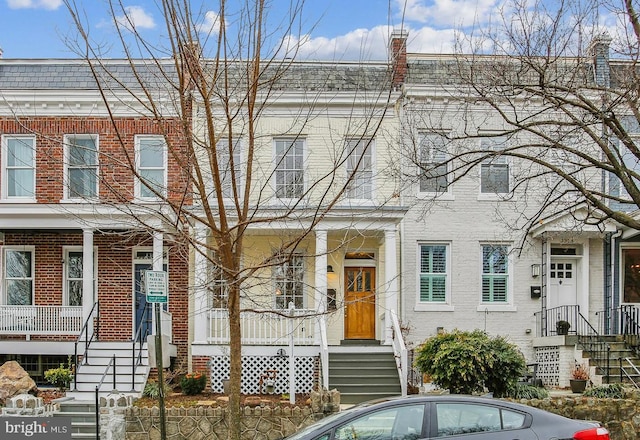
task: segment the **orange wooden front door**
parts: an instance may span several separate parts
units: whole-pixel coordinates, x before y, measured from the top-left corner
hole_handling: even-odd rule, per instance
[[[345,339],[375,339],[375,268],[369,267],[347,267],[345,271]]]

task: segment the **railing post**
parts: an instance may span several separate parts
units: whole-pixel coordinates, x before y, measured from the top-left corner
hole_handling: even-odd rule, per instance
[[[610,382],[610,356],[611,348],[608,344],[607,346],[607,355],[606,364],[607,368],[606,383],[609,384]]]
[[[623,374],[622,357],[618,358],[619,362],[619,367],[620,383],[623,383]]]
[[[95,387],[95,406],[96,426],[96,439],[100,438],[99,433],[100,435],[100,428],[99,407],[99,385]]]
[[[117,390],[116,383],[116,357],[114,353],[112,360],[113,364],[113,390],[115,391]]]

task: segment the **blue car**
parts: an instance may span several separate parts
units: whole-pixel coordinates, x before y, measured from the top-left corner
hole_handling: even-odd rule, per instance
[[[285,438],[288,440],[406,440],[429,439],[504,440],[610,440],[609,431],[596,422],[574,420],[532,407],[491,398],[454,395],[436,396],[414,396],[383,399],[367,402],[329,416]]]

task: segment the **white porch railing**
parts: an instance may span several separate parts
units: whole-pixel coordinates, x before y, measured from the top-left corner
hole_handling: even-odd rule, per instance
[[[291,336],[288,327],[288,321],[293,319],[293,336],[295,345],[315,345],[314,336],[315,314],[314,310],[300,309],[292,309],[293,317],[285,316],[291,311],[286,310],[268,310],[246,311],[241,313],[242,345],[289,345]],[[228,344],[230,339],[228,313],[226,309],[211,309],[208,316],[209,327],[208,342],[215,344]]]
[[[32,335],[36,334],[57,335],[77,335],[81,330],[83,323],[83,306],[52,306],[42,305],[26,306],[0,305],[0,334],[9,334]]]
[[[392,340],[395,358],[400,380],[401,388],[401,392],[403,396],[407,396],[408,372],[408,355],[405,343],[404,342],[399,321],[395,312],[391,311],[389,314],[391,318],[393,331],[393,338]]]

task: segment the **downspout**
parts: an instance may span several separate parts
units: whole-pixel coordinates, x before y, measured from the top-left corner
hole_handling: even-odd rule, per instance
[[[610,297],[609,304],[607,304],[606,297],[606,292],[605,295],[606,316],[607,318],[607,331],[611,333],[611,318],[612,312],[615,307],[615,303],[614,298],[616,281],[614,277],[615,277],[615,269],[616,261],[618,256],[616,251],[617,247],[616,244],[618,238],[622,236],[623,231],[619,229],[614,233],[610,235],[610,259],[611,257],[610,266],[610,287],[609,285],[610,293]]]

